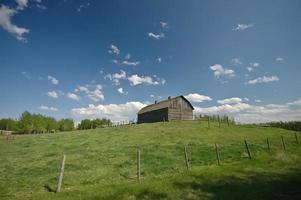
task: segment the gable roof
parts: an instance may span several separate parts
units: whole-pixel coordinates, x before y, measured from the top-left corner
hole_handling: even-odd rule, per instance
[[[194,108],[190,102],[182,95],[178,96],[168,99],[158,102],[154,104],[149,105],[142,108],[138,113],[139,114],[145,113],[148,112],[155,110],[166,108],[168,108],[170,104],[169,103],[175,99],[180,98],[181,98],[186,101],[193,111],[194,109]]]

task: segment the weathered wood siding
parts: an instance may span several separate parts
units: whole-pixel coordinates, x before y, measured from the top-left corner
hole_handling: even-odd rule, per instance
[[[168,117],[169,121],[180,120],[192,120],[193,118],[193,112],[190,106],[186,101],[181,98],[177,98],[173,100],[170,103],[168,111]]]
[[[184,96],[179,96],[177,97],[168,99],[145,107],[141,109],[138,113],[138,123],[156,122],[163,121],[187,120],[192,120],[193,118],[193,108],[186,98],[182,97]]]
[[[140,114],[138,114],[138,123],[146,123],[153,122],[168,121],[168,108],[164,108],[162,109],[154,110],[152,111]]]

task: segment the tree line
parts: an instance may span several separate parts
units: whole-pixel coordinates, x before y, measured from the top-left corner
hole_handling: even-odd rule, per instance
[[[285,122],[279,121],[281,122],[272,122],[267,124],[271,126],[271,127],[275,127],[291,130],[297,131],[301,131],[301,121],[295,121]]]
[[[89,129],[108,126],[111,126],[112,124],[111,120],[107,119],[96,119],[92,120],[86,119],[83,120],[79,123],[77,128],[75,126],[74,120],[68,118],[57,120],[55,118],[41,115],[42,114],[33,114],[25,110],[21,115],[19,119],[15,119],[9,118],[0,119],[0,130],[12,131],[13,133],[22,134],[29,134],[48,133],[52,133],[62,131],[71,131],[76,129]]]
[[[91,129],[107,127],[112,125],[112,123],[110,119],[102,118],[104,119],[92,119],[94,120],[86,119],[82,120],[78,125],[78,129],[80,130]]]
[[[8,118],[4,119],[0,119],[0,130],[2,130],[13,131],[14,133],[23,134],[27,134],[48,133],[62,131],[70,131],[74,130],[74,123],[73,119],[66,119],[56,120],[55,118],[51,117],[44,116],[40,114],[33,114],[27,111],[26,111],[21,114],[21,115],[19,119],[14,119]]]

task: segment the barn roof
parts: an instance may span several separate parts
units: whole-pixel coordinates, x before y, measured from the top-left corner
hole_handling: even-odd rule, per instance
[[[181,98],[187,102],[192,109],[193,111],[194,109],[194,108],[188,100],[182,95],[181,95],[179,96],[178,96],[171,98],[158,102],[154,104],[149,105],[142,108],[138,113],[139,114],[146,113],[144,112],[149,112],[155,110],[161,109],[169,107],[170,104],[169,103],[175,99],[180,98]]]

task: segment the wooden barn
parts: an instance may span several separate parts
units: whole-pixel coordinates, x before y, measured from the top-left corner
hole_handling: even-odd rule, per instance
[[[170,98],[169,96],[167,100],[159,101],[161,102],[156,102],[141,109],[138,113],[138,123],[147,123],[165,121],[186,120],[192,120],[193,118],[193,111],[194,109],[190,102],[183,96],[177,96],[177,97]]]

